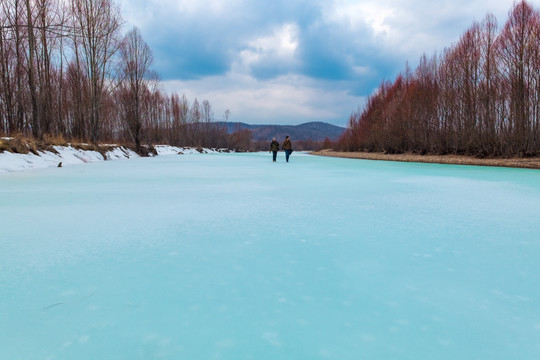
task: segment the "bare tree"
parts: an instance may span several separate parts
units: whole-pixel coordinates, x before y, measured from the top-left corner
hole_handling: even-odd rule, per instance
[[[144,92],[148,90],[152,82],[156,81],[156,75],[151,71],[151,67],[153,60],[151,49],[143,39],[138,28],[134,28],[125,35],[120,51],[120,79],[119,93],[123,100],[123,120],[128,131],[137,149],[140,149],[141,143],[141,133],[143,122],[141,117],[142,113],[142,104]]]
[[[39,112],[38,94],[37,93],[35,73],[36,41],[34,31],[34,12],[30,2],[30,0],[25,0],[26,10],[28,45],[28,59],[27,63],[28,79],[31,100],[32,112],[31,125],[32,133],[35,138],[40,138],[42,134],[40,129]]]
[[[480,135],[478,141],[481,151],[485,155],[490,154],[496,154],[498,148],[496,139],[497,133],[497,107],[499,96],[499,88],[498,63],[496,48],[496,41],[498,33],[498,28],[497,21],[493,14],[488,14],[484,19],[480,25],[481,47],[482,50],[480,68],[481,77],[479,87],[479,104]]]
[[[214,119],[214,115],[211,104],[208,100],[204,100],[201,107],[201,118],[203,122],[207,123],[211,123]]]
[[[185,96],[167,96],[158,89],[157,77],[150,69],[152,58],[150,49],[137,29],[131,30],[121,42],[120,36],[121,19],[118,7],[114,5],[113,0],[74,0],[66,1],[44,0],[1,0],[0,5],[0,133],[29,135],[39,138],[58,135],[71,139],[94,142],[116,139],[123,141],[130,138],[139,149],[142,141],[163,141],[180,145],[194,146],[223,143],[227,140],[227,134],[212,124],[214,116],[210,102],[205,100],[201,105],[196,98],[191,107]]]
[[[104,93],[110,90],[112,72],[111,67],[113,57],[120,47],[119,32],[122,22],[119,10],[110,0],[72,0],[71,9],[74,33],[73,34],[73,45],[76,58],[75,62],[78,72],[83,73],[88,80],[89,90],[89,137],[92,142],[98,142],[100,135],[100,124]]]
[[[504,86],[509,95],[509,114],[507,129],[512,135],[512,152],[530,152],[534,143],[530,130],[532,117],[530,101],[534,99],[535,87],[534,89],[535,78],[539,71],[537,58],[539,42],[537,35],[540,24],[539,14],[525,0],[514,6],[499,38],[498,49],[502,64],[501,70],[505,81]]]
[[[14,75],[13,69],[14,61],[14,50],[8,30],[8,23],[7,4],[3,3],[0,7],[0,111],[0,131],[4,133],[8,133],[15,130],[15,116],[14,112],[15,106],[13,79]]]

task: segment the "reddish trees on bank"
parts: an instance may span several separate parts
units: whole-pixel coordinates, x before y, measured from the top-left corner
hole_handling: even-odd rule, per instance
[[[375,93],[369,97],[363,110],[354,111],[350,117],[348,130],[336,145],[340,150],[357,151],[411,152],[445,154],[464,154],[480,156],[531,156],[540,154],[540,13],[524,0],[514,5],[504,26],[499,31],[495,18],[488,14],[481,23],[476,23],[464,33],[458,42],[432,58],[422,57],[415,71],[407,69],[392,82],[383,82]]]

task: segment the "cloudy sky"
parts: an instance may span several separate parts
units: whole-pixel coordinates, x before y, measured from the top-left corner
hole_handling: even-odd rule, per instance
[[[345,126],[350,113],[364,104],[365,99],[383,79],[392,80],[408,61],[413,68],[423,53],[430,55],[457,41],[460,35],[475,21],[480,21],[489,12],[493,13],[501,25],[506,21],[508,12],[512,8],[513,0],[208,0],[120,0],[121,11],[128,27],[137,26],[154,52],[154,68],[160,75],[165,90],[186,95],[190,101],[207,99],[212,104],[216,120],[221,120],[227,108],[231,113],[229,121],[240,121],[253,124],[297,124],[309,121],[323,121]],[[528,0],[536,9],[540,8],[540,0]]]

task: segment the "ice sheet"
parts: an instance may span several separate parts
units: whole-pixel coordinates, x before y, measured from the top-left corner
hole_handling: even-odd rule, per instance
[[[0,359],[340,359],[540,359],[540,227],[540,172],[533,170],[385,162],[323,158],[294,153],[287,164],[280,152],[274,164],[269,153],[245,154],[172,155],[14,173],[0,173]]]

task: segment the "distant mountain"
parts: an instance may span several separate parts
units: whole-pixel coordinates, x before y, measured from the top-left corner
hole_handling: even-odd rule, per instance
[[[345,128],[322,122],[310,122],[298,125],[251,125],[239,122],[216,122],[217,125],[226,127],[229,134],[239,130],[247,129],[252,131],[254,141],[269,141],[274,137],[280,142],[288,135],[293,140],[302,140],[323,141],[326,137],[331,140],[335,140],[344,133]]]

